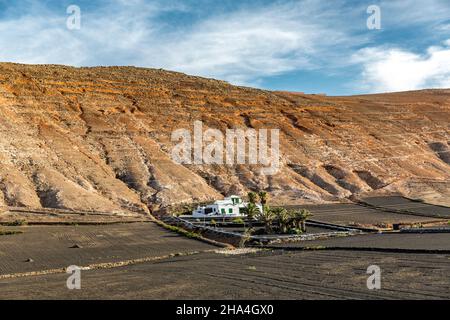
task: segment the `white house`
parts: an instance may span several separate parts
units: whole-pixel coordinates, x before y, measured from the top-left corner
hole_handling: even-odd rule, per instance
[[[192,212],[193,217],[203,218],[204,217],[240,217],[245,215],[243,211],[244,208],[247,207],[248,203],[243,201],[239,196],[233,196],[227,197],[223,200],[218,200],[213,203],[205,206],[200,206]],[[255,204],[261,212],[263,207],[259,204]]]

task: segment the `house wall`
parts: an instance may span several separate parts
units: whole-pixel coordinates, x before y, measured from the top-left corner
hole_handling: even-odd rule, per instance
[[[224,209],[226,215],[240,215],[239,208],[237,205],[219,205],[219,211],[222,215],[222,209]],[[231,208],[231,213],[230,211]]]
[[[230,201],[224,200],[226,201],[217,201],[216,203],[212,204],[206,206],[206,208],[213,208],[217,209],[216,212],[212,214],[216,215],[220,215],[225,214],[225,216],[241,216],[240,209],[241,207],[245,207],[245,203],[243,203],[241,199],[241,201],[234,204]],[[223,212],[222,210],[224,210],[224,214]]]

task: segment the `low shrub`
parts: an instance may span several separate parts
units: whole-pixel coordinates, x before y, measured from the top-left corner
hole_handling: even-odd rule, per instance
[[[20,231],[1,231],[0,229],[0,236],[4,236],[9,235],[20,234],[24,232]]]
[[[26,220],[22,220],[16,219],[18,220],[15,220],[11,222],[2,223],[4,224],[2,225],[11,226],[22,226],[27,225],[27,224]]]
[[[201,235],[195,232],[185,230],[176,226],[168,225],[164,225],[165,228],[169,230],[185,236],[192,239],[201,239],[202,237]]]

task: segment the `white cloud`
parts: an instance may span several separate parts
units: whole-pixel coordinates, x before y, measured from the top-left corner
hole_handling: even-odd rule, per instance
[[[0,18],[0,61],[31,63],[53,63],[80,66],[111,65],[128,65],[162,68],[227,80],[236,84],[257,85],[262,78],[302,70],[320,70],[329,74],[343,70],[356,62],[362,64],[367,88],[373,91],[414,89],[429,85],[444,86],[448,80],[445,66],[439,65],[447,62],[449,46],[432,48],[423,56],[402,49],[374,47],[360,50],[352,59],[348,59],[356,50],[368,44],[380,34],[366,29],[366,5],[356,5],[348,0],[336,0],[332,3],[315,0],[280,0],[268,5],[253,5],[237,6],[231,11],[219,13],[197,6],[193,8],[182,1],[151,0],[116,0],[90,10],[81,7],[82,15],[81,30],[67,30],[65,8],[49,9],[35,1],[25,1],[30,4],[26,12],[12,10],[16,15]],[[401,28],[411,23],[416,27],[421,24],[433,25],[435,34],[438,27],[443,33],[450,9],[447,0],[429,0],[426,5],[418,0],[381,1],[383,28]],[[188,17],[189,22],[180,26],[160,17],[164,14],[181,13]]]
[[[26,63],[50,63],[80,66],[107,65],[119,65],[135,64],[143,59],[141,50],[149,47],[153,40],[157,40],[156,34],[162,25],[157,25],[154,20],[157,15],[167,10],[182,10],[172,5],[165,5],[156,1],[150,3],[143,0],[126,1],[122,0],[114,0],[107,6],[98,8],[94,11],[85,11],[81,5],[81,30],[69,30],[66,26],[66,20],[69,16],[64,8],[57,12],[36,4],[30,7],[27,12],[20,16],[16,16],[0,20],[0,61],[6,61]]]
[[[439,25],[434,28],[439,31],[446,32],[450,31],[450,24],[441,24],[443,25]]]
[[[381,8],[383,21],[386,22],[387,27],[402,27],[411,28],[411,27],[425,24],[428,25],[434,25],[448,20],[450,16],[450,5],[448,0],[403,0],[399,1],[387,0],[381,0],[379,4]]]
[[[330,55],[327,50],[330,46],[342,44],[348,40],[344,32],[336,30],[307,16],[308,12],[292,5],[279,5],[252,11],[241,11],[207,20],[196,26],[189,34],[179,37],[179,41],[166,45],[169,49],[166,62],[169,68],[208,76],[214,76],[238,82],[247,82],[262,76],[269,76],[303,68],[308,69],[318,67],[318,62]]]
[[[87,13],[81,8],[81,30],[69,30],[65,28],[67,16],[65,12],[51,12],[42,7],[35,7],[27,15],[0,21],[0,61],[8,61],[28,63],[55,63],[79,66],[106,65],[131,65],[171,69],[193,74],[223,79],[240,84],[255,84],[260,78],[296,70],[316,68],[327,61],[328,57],[335,53],[330,47],[341,45],[348,46],[365,39],[349,36],[351,26],[339,21],[340,1],[334,6],[325,6],[316,1],[307,0],[272,4],[267,6],[248,7],[221,14],[212,14],[188,27],[178,28],[169,26],[158,18],[159,13],[178,11],[188,12],[190,8],[165,2],[137,0],[130,2],[117,0],[112,4]]]
[[[443,46],[435,46],[428,48],[427,52],[422,55],[400,49],[380,47],[362,49],[353,56],[353,62],[362,64],[363,70],[363,83],[367,89],[373,92],[400,91],[413,90],[427,88],[445,88],[450,87],[450,41],[446,40]]]

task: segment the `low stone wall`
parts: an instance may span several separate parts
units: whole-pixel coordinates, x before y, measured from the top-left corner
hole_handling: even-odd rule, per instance
[[[185,229],[199,233],[206,237],[211,238],[217,241],[228,243],[236,246],[242,243],[243,239],[247,237],[246,242],[253,243],[257,243],[265,245],[279,243],[284,243],[302,241],[307,241],[323,239],[333,237],[337,237],[350,236],[363,233],[363,231],[355,229],[339,226],[333,226],[330,224],[324,224],[316,222],[307,223],[308,225],[319,226],[337,230],[339,231],[334,231],[311,234],[289,235],[253,235],[246,237],[243,233],[232,232],[217,228],[195,224],[179,217],[175,217],[164,217],[164,222],[181,227]]]
[[[161,219],[164,221],[164,222],[171,225],[175,225],[184,229],[187,230],[198,233],[207,238],[212,239],[216,241],[230,244],[234,246],[238,246],[242,239],[242,235],[238,233],[229,232],[216,228],[205,226],[201,226],[197,225],[178,217],[168,216]]]

